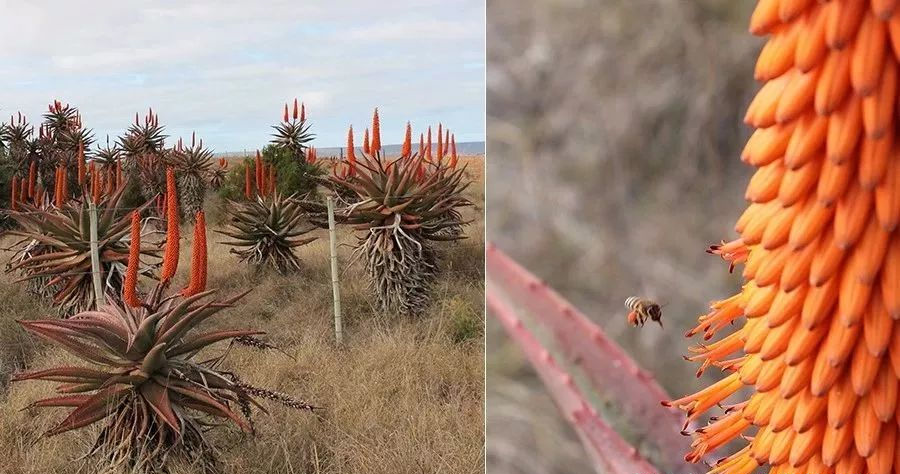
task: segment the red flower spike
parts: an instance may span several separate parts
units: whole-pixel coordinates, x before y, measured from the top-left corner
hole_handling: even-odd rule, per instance
[[[377,107],[376,107],[373,114],[372,127],[372,133],[371,150],[373,154],[377,153],[381,150],[380,129],[380,121]]]
[[[166,227],[166,238],[162,268],[160,277],[162,282],[169,281],[175,274],[177,269],[179,254],[179,241],[180,237],[178,205],[175,173],[173,167],[168,167],[166,173],[166,200],[165,205]]]
[[[264,191],[263,174],[261,156],[258,150],[257,152],[255,162],[255,184],[258,191],[261,195]]]
[[[369,137],[369,130],[370,129],[366,128],[364,133],[363,150],[365,154],[370,154],[371,150],[370,148]]]
[[[354,144],[353,131],[352,125],[350,126],[347,137],[347,160],[349,168],[348,172],[351,176],[355,174],[356,161]]]
[[[450,139],[450,151],[451,155],[450,162],[450,167],[454,169],[456,168],[458,159],[457,153],[457,149],[455,139],[455,134]]]
[[[302,122],[306,120],[306,115],[305,104],[301,102],[300,121]]]
[[[298,101],[295,97],[293,104],[293,113],[292,115],[294,120],[297,120],[299,116],[299,108]]]
[[[288,110],[288,106],[286,103],[284,106],[283,120],[284,122],[288,122],[289,121]]]
[[[182,291],[182,295],[186,297],[192,296],[198,293],[205,291],[207,278],[207,248],[205,218],[203,210],[197,212],[195,222],[193,238],[193,244],[190,273],[189,286]]]
[[[442,125],[443,124],[439,123],[437,133],[437,155],[439,163],[443,157],[443,136]]]
[[[411,141],[412,133],[411,126],[410,122],[407,122],[406,127],[404,140],[401,152],[401,156],[405,157],[409,157],[411,154]]]
[[[138,274],[138,268],[140,264],[140,246],[141,244],[140,213],[136,210],[132,211],[130,235],[131,240],[129,248],[128,261],[123,287],[122,299],[124,303],[131,307],[140,307],[141,302],[137,295],[136,289]]]

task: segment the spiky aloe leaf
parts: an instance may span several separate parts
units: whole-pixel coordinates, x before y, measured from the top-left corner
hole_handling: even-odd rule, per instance
[[[619,429],[627,428],[631,433],[630,438],[641,441],[638,449],[666,471],[686,474],[696,472],[682,458],[690,439],[681,435],[683,419],[677,412],[660,405],[668,396],[648,372],[644,370],[598,326],[539,279],[520,266],[491,243],[487,244],[486,263],[490,293],[497,297],[501,295],[516,302],[521,314],[526,315],[549,331],[555,343],[553,347],[588,381],[595,394],[621,411],[621,415],[614,424]]]
[[[540,343],[525,327],[512,308],[494,292],[488,292],[486,296],[487,306],[490,312],[496,316],[508,334],[523,351],[548,389],[559,409],[575,429],[598,474],[659,474],[658,470],[646,460],[598,415],[581,393],[570,375],[556,364],[554,359]]]

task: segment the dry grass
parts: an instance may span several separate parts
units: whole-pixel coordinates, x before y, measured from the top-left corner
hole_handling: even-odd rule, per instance
[[[257,436],[245,436],[232,426],[215,432],[212,439],[220,449],[224,473],[475,473],[484,471],[483,206],[469,211],[476,221],[467,230],[470,240],[441,246],[447,271],[435,289],[435,301],[428,313],[418,320],[374,313],[359,266],[349,267],[342,277],[345,347],[337,349],[333,342],[331,294],[326,231],[319,231],[320,239],[299,250],[305,266],[299,275],[281,276],[271,271],[255,271],[241,263],[221,244],[210,245],[210,285],[227,293],[249,287],[255,288],[241,303],[213,324],[259,328],[268,332],[268,339],[292,356],[242,347],[231,348],[227,366],[252,384],[291,394],[325,409],[316,415],[271,405],[271,415],[256,414]],[[0,454],[0,473],[9,474],[97,472],[95,465],[72,461],[88,449],[96,432],[69,433],[41,441],[37,436],[62,414],[20,408],[46,394],[48,386],[40,383],[11,384],[7,393],[0,392]],[[59,350],[34,345],[11,320],[44,314],[22,290],[5,277],[0,283],[0,360],[33,367],[44,367],[70,358]],[[184,244],[176,284],[185,283],[190,247]],[[469,198],[483,204],[483,181],[477,181]],[[340,231],[341,243],[352,244],[354,237],[346,231]],[[340,247],[341,262],[347,263],[351,248]],[[190,467],[180,467],[173,474],[194,473]],[[471,168],[480,167],[483,161],[472,162]]]

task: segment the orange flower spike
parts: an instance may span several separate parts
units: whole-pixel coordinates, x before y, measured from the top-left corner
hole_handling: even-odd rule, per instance
[[[17,209],[18,191],[19,188],[18,183],[18,178],[15,176],[13,176],[11,183],[10,209],[14,211]]]
[[[426,158],[428,161],[432,161],[432,133],[430,125],[427,130],[426,149],[425,147]]]
[[[370,129],[366,128],[364,133],[363,144],[363,152],[366,154],[370,154],[371,152],[369,136],[369,130]]]
[[[439,123],[437,133],[437,157],[439,162],[444,158],[443,150],[443,134],[442,125],[443,124]]]
[[[136,290],[140,260],[141,232],[140,213],[136,210],[131,212],[130,242],[127,267],[123,287],[122,299],[124,303],[131,307],[140,307],[141,303]]]
[[[36,169],[36,161],[32,160],[29,166],[28,181],[28,190],[27,197],[32,199],[35,195]]]
[[[372,153],[376,153],[380,151],[382,147],[381,144],[380,125],[380,121],[377,107],[376,107],[373,114],[372,125],[372,139],[370,147],[372,151]]]
[[[205,218],[204,211],[197,211],[194,229],[190,276],[188,287],[182,291],[182,295],[188,297],[196,294],[205,291],[207,279],[207,248]]]
[[[356,169],[356,161],[354,144],[353,129],[351,125],[348,131],[346,148],[347,150],[347,161],[349,169],[348,172],[349,176],[355,175]]]
[[[305,103],[301,103],[300,114],[300,121],[303,122],[306,120],[306,114]]]
[[[166,200],[165,205],[166,227],[166,238],[162,268],[160,278],[161,282],[167,282],[175,275],[177,268],[179,256],[179,242],[180,238],[179,217],[176,182],[174,168],[168,167],[166,173]]]
[[[424,138],[424,134],[420,133],[420,138],[418,156],[423,159],[425,152]]]
[[[84,186],[86,177],[85,155],[84,146],[84,142],[79,142],[78,152],[77,157],[77,166],[78,182],[79,186]]]
[[[250,173],[250,163],[246,161],[244,166],[245,172],[245,198],[249,200],[252,196],[252,185]]]
[[[293,104],[293,112],[292,116],[294,120],[297,120],[299,116],[299,107],[297,98],[295,98]]]
[[[284,105],[283,122],[289,122],[288,105],[286,104]]]
[[[406,157],[411,156],[411,147],[412,131],[410,122],[407,122],[405,131],[405,135],[403,143],[401,152],[401,156]]]
[[[27,198],[27,194],[28,188],[26,179],[22,178],[18,181],[20,181],[19,192],[18,198],[20,202],[24,202]]]
[[[713,308],[690,333],[711,337],[716,331],[738,326],[714,345],[701,346],[691,358],[703,369],[714,365],[738,374],[737,384],[732,375],[693,396],[683,398],[676,403],[693,420],[716,405],[721,396],[749,389],[749,399],[734,401],[744,420],[755,425],[755,435],[732,420],[698,429],[689,460],[699,461],[722,443],[746,435],[748,445],[713,468],[713,472],[749,472],[759,464],[758,473],[821,472],[831,474],[899,472],[900,452],[897,436],[900,360],[900,247],[900,165],[895,117],[900,75],[900,21],[894,0],[816,2],[811,0],[759,0],[750,24],[753,34],[772,34],[757,63],[756,76],[766,81],[744,117],[755,128],[741,159],[758,169],[747,188],[746,197],[752,201],[736,226],[742,239],[710,249],[732,264],[744,262],[744,286],[732,305]]]
[[[451,169],[455,169],[457,165],[458,158],[457,153],[457,149],[455,139],[455,135],[451,135],[450,140],[450,154],[451,152],[450,165]]]

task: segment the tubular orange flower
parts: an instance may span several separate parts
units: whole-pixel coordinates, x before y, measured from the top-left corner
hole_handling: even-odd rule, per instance
[[[34,197],[35,193],[36,171],[36,161],[32,160],[29,166],[28,181],[28,190],[27,197],[30,198]]]
[[[141,242],[140,215],[136,209],[131,215],[130,242],[128,260],[123,286],[122,301],[132,307],[140,307],[141,302],[137,295],[136,289],[138,274],[138,268],[140,264],[140,250]]]
[[[195,222],[189,285],[182,292],[183,296],[189,297],[201,292],[205,291],[207,278],[207,248],[205,218],[203,210],[197,212]]]
[[[15,211],[17,207],[18,189],[19,189],[18,182],[18,178],[15,176],[13,176],[11,183],[10,209]]]
[[[378,153],[381,149],[380,130],[380,123],[377,106],[374,111],[372,122],[372,138],[370,146],[372,153]]]
[[[252,196],[252,185],[250,173],[250,165],[248,161],[245,165],[245,190],[244,188],[245,194],[245,198],[249,200]]]
[[[91,186],[92,200],[94,204],[99,204],[101,196],[101,189],[100,176],[97,172],[95,162],[92,161],[90,166]]]
[[[425,151],[424,138],[424,134],[420,132],[420,138],[418,155],[420,158],[425,156],[424,155]]]
[[[305,121],[306,117],[305,103],[301,103],[300,117],[300,121],[302,122]]]
[[[293,111],[292,115],[294,120],[297,120],[299,116],[299,107],[297,98],[295,98],[293,104]]]
[[[286,104],[284,105],[283,122],[288,122],[289,120],[288,109],[288,105]]]
[[[180,237],[179,226],[179,218],[177,194],[177,190],[174,169],[168,166],[166,173],[166,237],[162,267],[160,278],[160,282],[167,282],[175,275],[177,268],[179,256],[179,241]]]
[[[370,129],[366,128],[364,134],[363,148],[363,152],[366,154],[370,154],[371,148],[370,150],[369,134],[369,130]]]
[[[451,155],[450,162],[450,168],[455,169],[458,161],[457,150],[455,139],[455,135],[451,135],[449,141],[450,139],[450,151]]]
[[[444,154],[443,153],[443,134],[442,125],[443,124],[439,123],[437,133],[437,155],[439,163],[443,158]]]
[[[354,144],[353,131],[352,125],[351,125],[348,132],[347,139],[347,160],[349,168],[348,174],[351,176],[355,175],[356,161]]]
[[[406,127],[404,141],[402,147],[401,156],[405,157],[409,157],[411,154],[411,145],[412,133],[411,126],[410,122],[407,122]]]
[[[757,129],[744,148],[742,159],[757,168],[746,189],[749,206],[735,226],[741,238],[709,248],[733,266],[742,263],[745,283],[738,295],[715,303],[688,336],[701,333],[706,341],[744,316],[741,327],[728,336],[693,349],[690,359],[701,364],[699,373],[710,366],[718,366],[730,374],[707,389],[668,403],[687,412],[690,421],[743,389],[751,388],[749,399],[726,408],[727,415],[697,431],[688,461],[698,461],[717,448],[746,434],[747,447],[720,461],[711,472],[734,473],[766,472],[773,473],[887,474],[900,472],[898,391],[900,382],[900,270],[900,151],[897,147],[896,111],[900,49],[900,19],[891,0],[813,2],[806,0],[760,0],[752,16],[749,31],[770,36],[757,59],[755,77],[765,82],[749,107],[744,121]]]
[[[23,178],[19,180],[19,190],[18,199],[20,202],[24,202],[27,197],[27,184],[28,184],[24,178]]]
[[[312,147],[311,146],[308,150],[308,161],[310,164],[314,164],[317,160],[317,152],[316,148]]]
[[[425,155],[427,160],[430,161],[432,160],[432,131],[430,125],[427,130],[427,136],[425,148]]]

